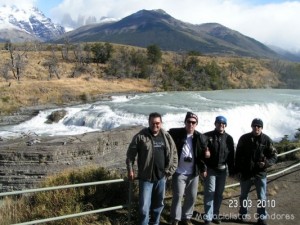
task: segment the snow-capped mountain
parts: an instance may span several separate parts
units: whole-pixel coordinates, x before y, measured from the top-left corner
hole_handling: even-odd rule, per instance
[[[61,26],[53,23],[50,18],[47,18],[41,11],[34,7],[25,9],[21,9],[16,6],[1,5],[0,8],[0,40],[9,40],[12,42],[19,42],[36,40],[43,41],[47,41],[55,38],[65,33],[65,29]]]

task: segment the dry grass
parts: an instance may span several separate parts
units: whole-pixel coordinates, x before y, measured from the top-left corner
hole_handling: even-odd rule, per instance
[[[105,65],[99,65],[92,63],[85,66],[86,71],[83,72],[75,78],[71,78],[76,65],[74,62],[74,53],[70,51],[69,56],[70,62],[62,59],[61,51],[58,48],[54,53],[57,60],[58,60],[57,69],[60,79],[55,76],[49,77],[49,72],[45,63],[53,58],[53,53],[50,48],[49,51],[30,51],[26,52],[18,51],[14,51],[14,55],[21,54],[25,66],[22,70],[19,82],[14,78],[13,74],[10,70],[7,77],[3,76],[3,69],[6,64],[10,64],[10,56],[8,51],[0,50],[0,55],[1,59],[0,64],[0,115],[12,114],[22,107],[45,104],[63,104],[84,101],[97,100],[102,95],[114,93],[143,92],[150,92],[154,90],[153,85],[148,80],[126,79],[103,79]],[[279,82],[277,76],[266,68],[264,61],[250,58],[243,58],[207,56],[197,56],[201,65],[206,65],[213,62],[217,63],[220,68],[228,73],[228,69],[233,65],[238,69],[227,78],[232,87],[237,88],[256,88],[265,87],[266,83],[272,86],[276,86]],[[164,62],[172,63],[176,54],[172,52],[164,52],[163,57]],[[118,45],[114,45],[115,55],[121,47],[129,51],[133,49],[143,49],[135,47]]]
[[[14,199],[9,197],[5,198],[3,203],[0,207],[0,225],[7,225],[23,222],[49,218],[83,212],[125,204],[127,199],[128,194],[127,183],[121,181],[121,183],[97,185],[88,187],[83,187],[63,189],[50,191],[40,192]],[[57,186],[69,184],[95,182],[101,180],[110,180],[119,179],[120,175],[113,171],[109,171],[94,165],[87,167],[81,168],[77,170],[66,170],[56,175],[47,177],[40,187],[48,187]],[[108,225],[115,224],[121,220],[125,221],[127,217],[126,213],[110,212],[98,214],[91,214],[70,219],[58,220],[46,224],[65,225],[71,225],[104,224]],[[124,195],[120,196],[120,190],[124,190]]]
[[[55,76],[50,78],[48,69],[45,64],[52,56],[52,51],[27,51],[29,52],[16,51],[15,54],[23,54],[22,57],[25,66],[22,70],[19,82],[14,78],[13,73],[9,70],[7,79],[1,74],[0,79],[0,115],[7,115],[15,112],[21,107],[48,104],[56,104],[58,105],[73,102],[96,100],[103,95],[115,93],[142,92],[149,92],[153,90],[152,86],[148,80],[129,79],[103,79],[103,69],[106,65],[99,65],[92,63],[85,67],[88,69],[75,78],[71,78],[75,66],[75,62],[67,62],[62,60],[61,51],[56,51],[55,55],[58,60],[57,69],[60,79]],[[10,56],[8,51],[0,51],[0,55],[1,59],[0,64],[1,73],[5,64],[10,64]],[[75,56],[70,51],[70,59]]]
[[[95,99],[104,94],[138,92],[148,92],[152,90],[152,87],[147,80],[128,79],[116,80],[106,80],[93,78],[89,79],[79,78],[72,79],[68,78],[64,78],[59,80],[52,80],[48,81],[42,80],[28,80],[20,81],[0,82],[0,89],[1,93],[0,102],[1,113],[3,114],[12,112],[20,107],[36,105],[41,105],[49,103],[58,105],[74,101],[86,101]]]

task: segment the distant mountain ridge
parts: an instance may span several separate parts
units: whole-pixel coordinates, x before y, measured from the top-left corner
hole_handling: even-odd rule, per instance
[[[56,38],[65,33],[65,29],[62,26],[55,24],[48,18],[39,10],[35,7],[26,9],[20,9],[16,6],[1,5],[0,10],[0,40],[6,41],[9,40],[12,42],[20,42],[36,40],[41,41],[48,41]]]
[[[208,23],[196,25],[180,21],[172,17],[164,11],[160,9],[158,10],[141,10],[118,21],[105,24],[96,24],[84,26],[72,31],[68,32],[64,35],[72,42],[100,41],[104,41],[137,46],[145,47],[151,44],[156,44],[164,50],[175,51],[198,51],[205,54],[228,55],[260,57],[278,57],[277,53],[261,43],[236,31],[230,29],[220,24],[214,23]]]
[[[300,61],[300,55],[294,54],[280,49],[273,46],[267,46],[252,38],[217,23],[206,23],[197,25],[177,20],[161,9],[155,10],[141,10],[122,19],[118,19],[102,17],[99,23],[96,23],[96,19],[92,17],[85,20],[85,22],[89,21],[90,25],[85,25],[66,33],[66,29],[72,29],[71,27],[65,28],[60,25],[54,23],[48,18],[37,8],[20,9],[16,6],[1,5],[0,8],[0,42],[5,42],[9,40],[12,42],[19,42],[34,41],[63,43],[67,37],[69,42],[92,42],[99,41],[144,47],[154,44],[158,45],[163,50],[174,51],[178,52],[197,51],[204,54],[216,55],[245,56],[261,58],[279,58],[294,61]]]

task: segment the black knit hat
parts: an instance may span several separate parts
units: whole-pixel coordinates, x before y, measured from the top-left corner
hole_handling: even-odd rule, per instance
[[[256,126],[264,127],[263,126],[263,122],[260,118],[257,118],[253,119],[253,120],[251,124],[251,127]]]
[[[197,115],[191,112],[187,112],[184,122],[188,121],[187,120],[187,119],[192,118],[194,118],[198,124],[198,119]]]

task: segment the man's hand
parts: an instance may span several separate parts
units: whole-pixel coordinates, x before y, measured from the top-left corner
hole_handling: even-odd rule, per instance
[[[133,181],[134,179],[134,173],[135,172],[132,171],[128,172],[128,179],[129,181]]]
[[[258,165],[260,168],[264,168],[265,166],[265,162],[259,162]]]
[[[203,178],[207,177],[207,171],[200,173],[200,176]]]

